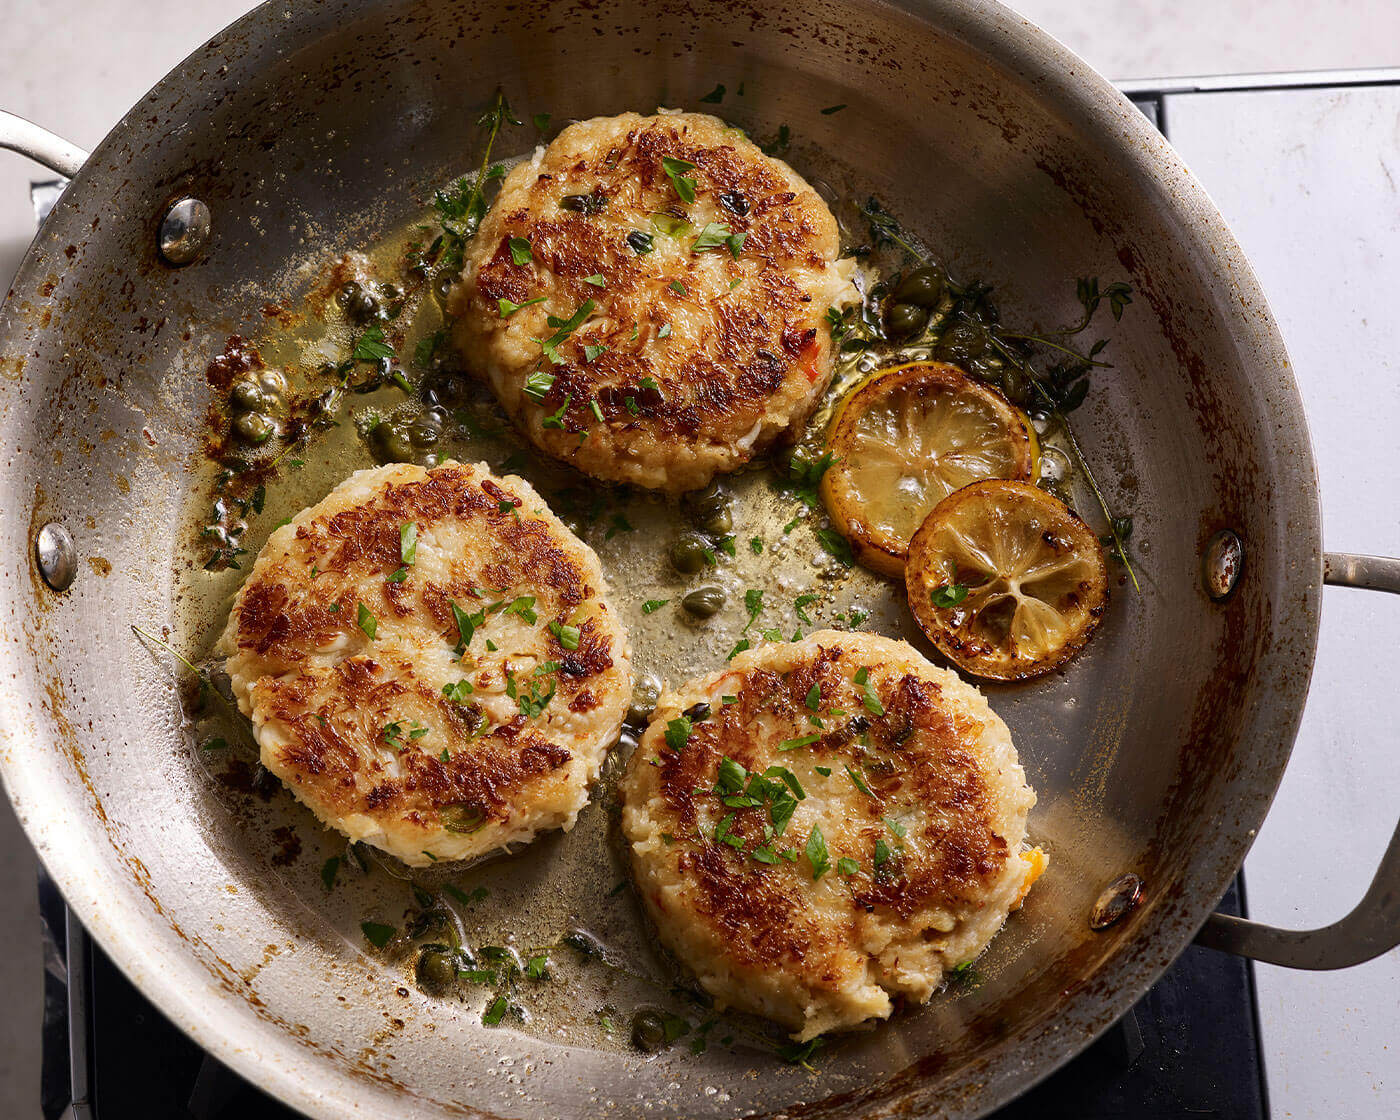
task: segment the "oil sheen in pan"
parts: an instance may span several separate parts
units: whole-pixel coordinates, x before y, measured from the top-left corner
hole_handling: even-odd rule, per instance
[[[193,752],[244,845],[304,904],[318,926],[329,925],[345,953],[369,952],[385,959],[385,987],[410,986],[417,949],[428,942],[498,950],[522,964],[547,949],[547,978],[513,983],[502,1024],[583,1046],[626,1046],[631,1015],[638,1007],[655,1007],[697,1026],[713,1014],[669,990],[678,978],[674,966],[660,957],[625,878],[615,827],[614,782],[635,740],[625,733],[571,834],[549,833],[517,853],[477,863],[415,870],[361,846],[351,853],[341,835],[326,830],[270,777],[256,782],[256,753],[246,726],[217,701],[208,701],[195,719]],[[616,605],[630,633],[636,675],[676,683],[719,666],[737,643],[776,629],[786,638],[865,613],[864,628],[913,640],[918,633],[903,604],[903,589],[858,567],[844,568],[822,547],[815,532],[826,525],[820,508],[809,514],[763,465],[730,476],[733,552],[693,576],[680,575],[669,560],[669,545],[694,524],[682,503],[602,486],[538,454],[512,431],[482,388],[476,415],[497,418],[468,432],[449,424],[436,450],[442,458],[487,462],[496,472],[524,474],[600,555]],[[181,568],[174,645],[205,659],[247,568],[273,528],[372,460],[361,430],[369,418],[416,410],[418,402],[393,384],[368,394],[344,397],[334,426],[293,451],[267,484],[262,512],[249,515],[241,544],[248,550],[242,571],[205,572],[197,562]],[[287,374],[292,394],[316,395],[329,383],[318,367],[346,356],[357,331],[331,309],[323,290],[281,334],[256,339],[266,364]],[[405,249],[433,219],[421,213],[366,249],[368,274],[395,284]],[[218,467],[201,459],[188,513],[190,549],[198,550]],[[502,985],[465,983],[437,999],[453,1002],[453,1015],[489,1016]],[[780,1037],[756,1022],[724,1021],[704,1033],[708,1045],[770,1043]],[[877,363],[867,357],[843,364],[803,441],[815,447],[835,396]],[[437,303],[427,294],[404,312],[414,318],[399,352],[412,355],[418,341],[442,326]],[[726,605],[709,619],[699,620],[681,607],[682,596],[701,585],[723,589]],[[303,291],[322,289],[332,260],[326,254],[302,262]],[[832,204],[845,231],[863,238],[858,212],[843,199],[865,196],[848,189]],[[366,944],[365,921],[396,932],[382,952]],[[425,911],[444,917],[411,943],[404,931]],[[587,958],[562,942],[573,930],[598,950]],[[924,357],[918,350],[892,351],[879,365]],[[761,607],[751,618],[745,602],[749,591],[762,591]]]

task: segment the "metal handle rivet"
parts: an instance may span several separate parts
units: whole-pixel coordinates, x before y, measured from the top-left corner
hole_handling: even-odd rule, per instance
[[[1221,601],[1229,597],[1238,583],[1244,564],[1244,551],[1241,539],[1233,530],[1223,529],[1213,534],[1207,544],[1203,558],[1203,574],[1206,591],[1213,600]]]
[[[1134,873],[1129,872],[1122,875],[1109,884],[1098,897],[1090,913],[1089,922],[1091,929],[1098,931],[1106,929],[1119,921],[1137,905],[1142,896],[1143,884],[1141,878]]]
[[[72,584],[77,572],[76,548],[72,536],[64,526],[56,522],[51,522],[44,525],[39,532],[35,546],[37,563],[42,577],[48,586],[56,591],[64,591]]]
[[[159,233],[159,250],[163,259],[173,266],[186,266],[199,258],[208,246],[212,229],[212,217],[209,207],[200,200],[192,197],[178,199],[169,209],[162,220]]]

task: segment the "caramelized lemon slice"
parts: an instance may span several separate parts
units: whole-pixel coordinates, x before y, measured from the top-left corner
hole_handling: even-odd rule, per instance
[[[1057,498],[1029,484],[1007,481],[983,481],[958,490],[937,504],[912,539],[905,574],[909,605],[925,634],[944,655],[972,675],[995,680],[1017,680],[1041,675],[1066,661],[1083,646],[1099,623],[1107,599],[1107,573],[1099,543],[1089,528]]]
[[[996,391],[975,383],[954,366],[941,363],[913,363],[878,374],[849,395],[835,417],[828,447],[838,460],[822,477],[821,494],[836,527],[850,542],[857,558],[865,565],[888,575],[899,575],[904,567],[909,541],[932,508],[948,494],[971,483],[988,478],[1031,479],[1035,461],[1033,437],[1021,414]]]

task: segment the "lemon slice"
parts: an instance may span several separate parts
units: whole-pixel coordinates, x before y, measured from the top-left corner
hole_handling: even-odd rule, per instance
[[[983,481],[961,489],[939,502],[912,538],[905,574],[909,605],[925,634],[946,657],[971,674],[994,680],[1017,680],[1038,676],[1065,662],[1084,645],[1099,623],[1107,600],[1107,571],[1097,537],[1072,511],[1050,494],[1023,482]]]
[[[903,571],[909,541],[932,508],[948,494],[971,483],[989,478],[1030,479],[1035,465],[1033,435],[1020,413],[995,390],[977,384],[955,367],[944,363],[913,363],[878,374],[848,396],[834,418],[828,448],[838,460],[824,474],[820,491],[836,528],[849,540],[856,556],[866,566],[896,577]]]

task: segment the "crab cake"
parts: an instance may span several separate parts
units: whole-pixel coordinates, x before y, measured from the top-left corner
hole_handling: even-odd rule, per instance
[[[704,486],[715,474],[735,470],[806,418],[830,381],[833,354],[827,311],[857,301],[851,260],[839,260],[838,226],[825,203],[799,175],[713,116],[685,113],[627,114],[578,122],[510,173],[470,248],[461,279],[449,300],[454,342],[469,367],[484,374],[519,427],[540,447],[595,477],[677,492]]]
[[[821,631],[793,644],[772,644],[740,654],[728,668],[664,694],[623,779],[623,825],[636,884],[662,940],[718,1001],[781,1022],[799,1040],[891,1014],[891,995],[926,1001],[947,970],[974,958],[993,937],[1045,864],[1042,852],[1022,852],[1028,812],[1034,801],[1006,727],[975,688],[925,661],[906,643],[868,634]]]
[[[553,828],[571,828],[627,709],[631,681],[627,638],[610,604],[597,557],[550,512],[531,486],[516,477],[495,478],[485,467],[448,462],[430,471],[401,464],[360,471],[271,535],[238,595],[220,645],[240,708],[251,719],[263,763],[328,825],[414,865],[471,858]]]

